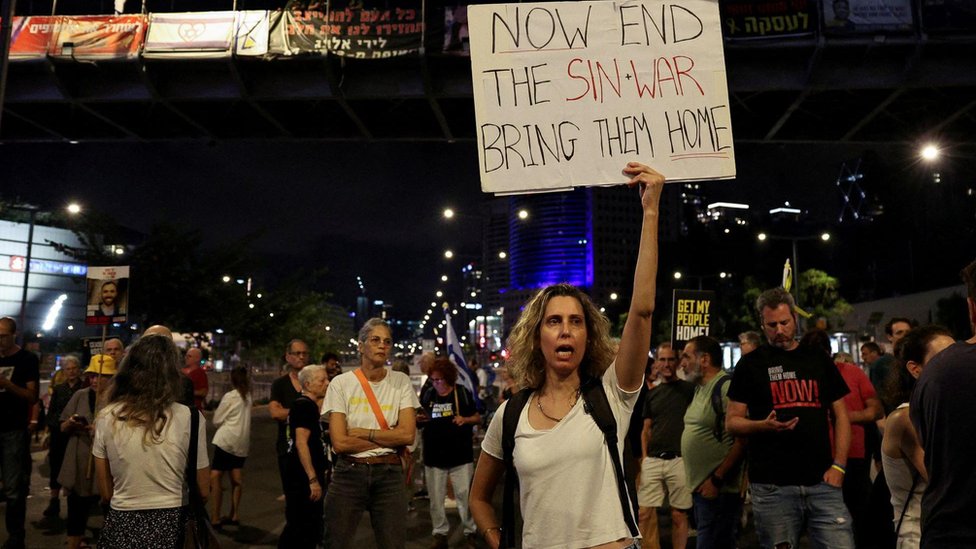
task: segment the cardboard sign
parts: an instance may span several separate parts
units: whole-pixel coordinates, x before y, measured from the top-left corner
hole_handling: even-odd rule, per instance
[[[123,323],[127,321],[127,313],[129,301],[128,285],[129,281],[129,266],[118,266],[100,267],[90,266],[88,270],[87,308],[86,325],[104,325],[114,323]]]
[[[735,177],[734,151],[718,3],[712,0],[640,1],[621,2],[594,1],[481,5],[468,7],[480,174],[483,191],[506,194],[624,183],[627,179],[621,172],[628,161],[638,160],[652,166],[674,182]]]
[[[714,292],[699,290],[674,290],[673,297],[672,328],[672,347],[679,355],[687,342],[695,337],[703,335],[711,335],[711,328],[716,317]]]

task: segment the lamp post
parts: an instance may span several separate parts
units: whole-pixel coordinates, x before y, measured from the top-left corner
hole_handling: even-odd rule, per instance
[[[31,266],[33,236],[36,219],[36,215],[39,209],[37,206],[24,204],[20,205],[9,206],[13,209],[29,212],[29,225],[23,282],[21,305],[20,316],[19,320],[21,339],[23,344],[23,338],[26,331],[26,314],[29,283],[29,278]]]

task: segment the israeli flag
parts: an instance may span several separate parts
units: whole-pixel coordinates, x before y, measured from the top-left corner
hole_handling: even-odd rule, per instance
[[[476,407],[480,410],[484,408],[478,395],[477,384],[477,377],[468,368],[464,356],[462,347],[454,329],[450,313],[445,308],[446,326],[446,335],[445,340],[447,356],[452,363],[456,366],[458,377],[458,383],[470,391],[473,396]]]

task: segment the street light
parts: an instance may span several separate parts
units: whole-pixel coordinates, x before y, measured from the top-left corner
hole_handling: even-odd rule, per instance
[[[921,149],[920,154],[921,158],[926,161],[929,162],[935,161],[940,155],[940,151],[938,147],[932,143],[927,144]]]
[[[507,253],[504,251],[500,251],[498,254],[498,258],[503,260],[507,258]]]
[[[518,211],[517,216],[520,220],[525,220],[529,217],[529,213],[526,209],[522,209]]]
[[[448,249],[444,251],[444,257],[447,259],[451,259],[454,257],[454,253],[452,250]]]
[[[452,219],[455,215],[455,213],[453,209],[449,208],[445,208],[442,213],[443,217],[446,219]]]
[[[792,287],[795,303],[799,307],[799,284],[797,276],[800,272],[798,261],[798,253],[797,242],[818,239],[826,243],[832,238],[829,232],[824,231],[818,235],[800,236],[801,237],[773,235],[763,232],[757,233],[757,238],[761,243],[768,239],[781,240],[787,240],[791,242],[792,248],[792,263],[793,283]]]
[[[448,280],[448,275],[445,274],[441,276],[441,281],[443,282],[447,282]]]
[[[82,209],[78,203],[73,202],[67,205],[66,209],[70,214],[75,215],[81,213]]]

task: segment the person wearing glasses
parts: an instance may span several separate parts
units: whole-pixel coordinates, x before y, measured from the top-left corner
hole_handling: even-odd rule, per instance
[[[457,384],[457,369],[449,359],[442,357],[436,359],[427,371],[433,390],[424,393],[421,403],[428,419],[423,426],[425,476],[430,496],[430,510],[434,542],[432,546],[437,549],[447,549],[450,527],[446,516],[444,503],[449,476],[453,485],[461,521],[468,546],[476,547],[477,527],[468,510],[468,493],[474,469],[473,460],[473,426],[480,424],[481,416],[478,412],[471,391]]]
[[[409,376],[386,368],[393,344],[389,325],[381,318],[373,318],[365,322],[359,333],[360,368],[339,375],[333,379],[326,394],[322,414],[327,417],[333,450],[338,456],[326,498],[324,546],[328,549],[352,547],[353,538],[364,511],[368,511],[375,538],[374,546],[386,549],[404,549],[406,544],[404,525],[407,503],[401,459],[403,448],[414,442],[416,430],[416,410],[420,405]]]
[[[302,387],[299,381],[298,374],[309,362],[310,356],[308,345],[300,339],[292,339],[286,346],[285,358],[286,362],[284,375],[274,381],[271,387],[269,410],[271,417],[278,422],[278,433],[276,445],[279,472],[283,491],[286,487],[286,469],[288,444],[287,427],[289,411],[296,399],[301,395]]]

